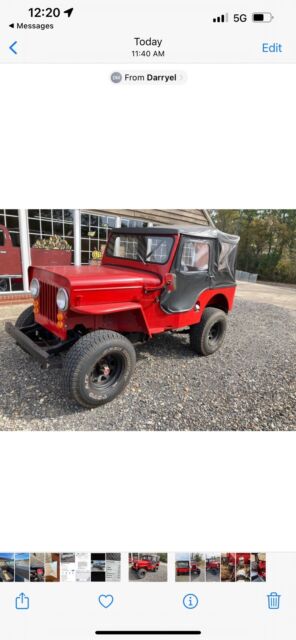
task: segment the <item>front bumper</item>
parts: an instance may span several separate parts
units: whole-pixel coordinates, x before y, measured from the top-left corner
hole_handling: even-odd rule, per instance
[[[47,349],[41,348],[30,336],[30,332],[26,333],[24,329],[20,329],[18,328],[10,322],[5,322],[5,330],[9,335],[15,339],[16,343],[20,346],[35,360],[44,368],[46,368],[49,366],[50,354],[45,350]]]
[[[61,365],[60,359],[53,358],[66,350],[74,344],[80,336],[76,334],[69,335],[66,340],[60,340],[37,323],[34,324],[27,327],[18,328],[10,322],[5,322],[5,331],[12,337],[13,337],[17,344],[44,368],[48,368],[56,360],[56,366],[60,367]]]

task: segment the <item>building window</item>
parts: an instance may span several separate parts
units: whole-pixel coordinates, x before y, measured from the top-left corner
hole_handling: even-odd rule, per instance
[[[22,269],[20,244],[19,221],[18,210],[1,209],[0,212],[0,294],[19,291],[23,291]]]
[[[45,240],[54,236],[57,248],[59,245],[59,239],[66,240],[72,251],[72,262],[74,262],[74,233],[73,214],[72,210],[54,209],[47,210],[43,209],[36,209],[38,210],[28,209],[28,223],[30,243],[32,249],[38,240]]]
[[[143,221],[131,218],[121,218],[121,227],[123,228],[142,227],[147,227],[148,225],[148,223]]]
[[[109,230],[116,228],[116,216],[101,216],[97,214],[81,213],[81,264],[89,264],[93,258],[98,252],[103,254],[108,238]]]

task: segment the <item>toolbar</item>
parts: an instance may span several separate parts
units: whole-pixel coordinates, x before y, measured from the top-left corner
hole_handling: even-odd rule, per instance
[[[262,10],[253,0],[240,0],[236,3],[232,0],[222,5],[216,2],[210,4],[204,0],[71,0],[69,4],[64,0],[55,4],[40,4],[36,6],[26,0],[11,0],[0,5],[0,62],[13,64],[24,63],[95,63],[149,65],[204,63],[289,63],[296,61],[296,41],[294,33],[296,18],[296,5],[284,0],[280,4],[273,0],[269,0]]]

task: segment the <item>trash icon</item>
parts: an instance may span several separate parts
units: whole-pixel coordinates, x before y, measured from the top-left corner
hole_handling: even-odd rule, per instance
[[[281,595],[276,592],[271,592],[271,593],[267,595],[268,601],[268,608],[271,609],[279,609],[280,605],[280,601]]]

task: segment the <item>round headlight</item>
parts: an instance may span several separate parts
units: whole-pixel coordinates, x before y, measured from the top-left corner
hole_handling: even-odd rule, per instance
[[[62,311],[66,311],[68,308],[69,301],[69,297],[67,291],[63,288],[59,288],[57,294],[56,302],[58,309]]]
[[[40,285],[39,281],[35,278],[34,277],[31,281],[30,286],[30,291],[33,298],[38,298],[40,291]]]

